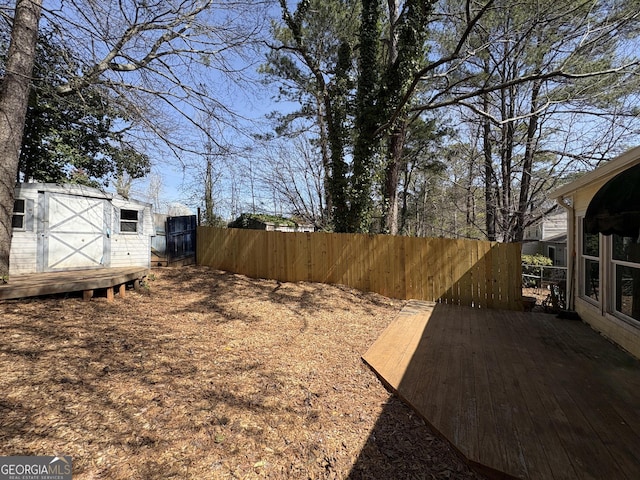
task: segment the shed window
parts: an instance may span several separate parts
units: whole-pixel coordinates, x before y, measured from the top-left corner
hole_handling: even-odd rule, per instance
[[[14,204],[12,222],[12,228],[17,229],[21,229],[21,230],[25,229],[25,223],[26,203],[24,199],[15,199]]]
[[[582,220],[582,232],[581,265],[582,269],[581,276],[581,296],[591,301],[600,302],[599,294],[600,288],[600,234],[596,234],[588,233],[585,228],[585,222]]]
[[[136,210],[121,209],[120,216],[120,233],[138,233],[139,212]]]

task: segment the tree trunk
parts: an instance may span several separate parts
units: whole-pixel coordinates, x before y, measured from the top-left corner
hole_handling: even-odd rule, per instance
[[[0,165],[0,282],[8,282],[10,249],[12,234],[12,218],[15,186],[18,169],[20,149],[29,97],[30,81],[33,68],[38,32],[38,24],[41,13],[42,0],[17,0],[10,44],[6,61],[5,75],[0,88],[0,157],[2,161]]]
[[[513,90],[511,88],[501,90],[501,106],[500,111],[501,119],[507,123],[500,126],[501,136],[501,141],[499,146],[501,162],[501,185],[502,189],[499,201],[500,206],[499,227],[499,237],[502,241],[507,242],[511,241],[511,226],[514,208],[513,204],[512,191],[513,164],[514,160],[515,124],[513,120],[515,113],[515,100]],[[505,79],[510,78],[505,74]]]
[[[541,85],[541,81],[536,81],[533,86],[531,96],[531,105],[530,109],[531,115],[529,118],[523,167],[520,185],[520,191],[518,209],[516,223],[513,233],[513,240],[517,242],[522,241],[525,227],[525,218],[527,211],[530,206],[530,192],[533,163],[533,159],[535,151],[535,141],[538,124],[538,115],[535,113],[538,108],[538,102]]]
[[[398,194],[399,172],[404,149],[405,133],[406,128],[404,122],[399,122],[398,126],[392,131],[389,141],[388,162],[385,174],[384,194],[385,206],[385,226],[386,232],[392,235],[397,235],[398,231]]]
[[[323,152],[323,156],[329,154],[325,168],[325,186],[327,201],[327,207],[336,232],[349,232],[348,178],[348,167],[344,157],[345,139],[347,135],[346,125],[347,111],[346,101],[347,95],[348,75],[352,53],[348,44],[344,41],[339,48],[335,87],[333,92],[324,92],[324,102],[326,122],[318,121],[322,125],[326,125],[326,137],[330,152]]]
[[[399,222],[399,232],[402,234],[410,235],[407,227],[408,213],[408,202],[409,188],[411,180],[412,175],[412,171],[410,170],[408,162],[404,162],[403,181],[402,206]]]
[[[326,118],[332,113],[328,110],[330,103],[325,107],[321,96],[316,96],[316,108],[318,113],[316,121],[319,127],[319,138],[323,169],[324,173],[323,183],[324,199],[320,198],[320,212],[323,228],[331,223],[333,207],[333,198],[331,192],[331,162],[329,140],[327,130],[327,122]],[[324,106],[326,111],[322,111]],[[324,209],[322,206],[324,202]]]
[[[467,175],[465,180],[466,182],[466,189],[465,187],[466,195],[465,199],[466,201],[466,219],[465,217],[466,224],[467,234],[472,226],[474,225],[476,220],[475,215],[475,201],[473,187],[475,161],[473,155],[469,162]]]
[[[205,225],[210,226],[214,226],[214,213],[213,190],[213,168],[210,147],[208,145],[208,151],[206,155],[206,169],[204,183],[205,219]]]
[[[359,34],[360,46],[358,68],[357,89],[355,101],[354,124],[355,139],[352,152],[351,201],[347,223],[345,231],[351,233],[363,233],[368,231],[371,222],[372,204],[371,191],[374,179],[374,166],[377,142],[379,141],[377,131],[380,124],[380,108],[378,96],[379,82],[379,71],[380,21],[381,13],[378,0],[362,0],[362,17]]]
[[[398,192],[399,168],[404,146],[405,126],[403,121],[399,119],[396,123],[390,134],[388,142],[387,163],[383,188],[383,202],[384,228],[385,232],[395,236],[398,232]],[[398,59],[398,35],[397,26],[400,14],[398,1],[394,0],[388,0],[389,22],[389,38],[388,40],[389,50],[387,62],[387,70],[394,71],[397,67],[396,63]],[[393,81],[393,84],[399,85]]]
[[[496,203],[497,199],[494,194],[494,175],[492,158],[491,127],[489,119],[483,120],[483,146],[485,174],[485,193],[486,227],[486,234],[489,241],[496,241],[496,219],[497,207]],[[485,99],[485,110],[488,110],[488,99]]]

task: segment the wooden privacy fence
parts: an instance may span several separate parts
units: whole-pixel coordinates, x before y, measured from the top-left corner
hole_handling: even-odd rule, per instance
[[[249,276],[290,282],[305,281],[344,285],[364,291],[375,292],[392,298],[415,299],[486,308],[521,310],[521,244],[506,244],[482,241],[376,235],[350,234],[272,232],[267,231],[197,227],[197,260],[198,264]]]

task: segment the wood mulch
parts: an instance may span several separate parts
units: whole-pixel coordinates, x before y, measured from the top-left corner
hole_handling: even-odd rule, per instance
[[[177,269],[155,269],[146,291],[128,291],[126,297],[109,304],[103,297],[84,302],[78,297],[62,296],[0,302],[0,455],[72,455],[75,479],[235,478],[358,479],[481,479],[404,404],[388,392],[359,358],[403,307],[404,302],[339,286],[259,280],[194,266]]]

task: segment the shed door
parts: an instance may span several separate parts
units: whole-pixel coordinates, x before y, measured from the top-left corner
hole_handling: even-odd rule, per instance
[[[44,203],[44,222],[40,236],[41,244],[38,271],[54,271],[105,267],[109,265],[109,240],[110,210],[108,201],[104,199],[75,196],[45,192],[41,198]]]

